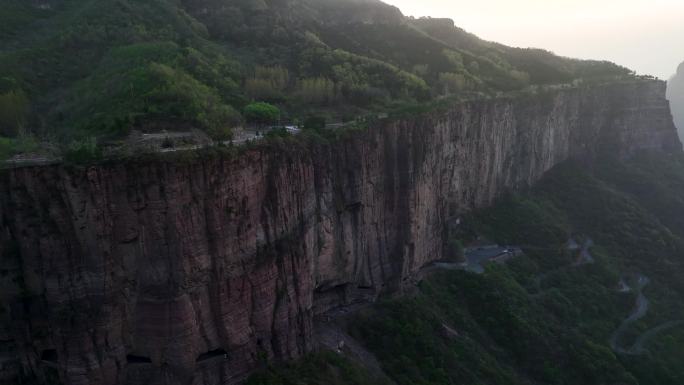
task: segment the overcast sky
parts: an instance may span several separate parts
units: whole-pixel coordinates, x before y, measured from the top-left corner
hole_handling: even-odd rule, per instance
[[[383,0],[399,7],[405,15],[453,18],[458,26],[485,39],[520,47],[536,47],[543,48],[564,56],[609,60],[633,69],[642,74],[650,74],[666,79],[675,73],[678,64],[684,61],[684,0],[417,0]]]

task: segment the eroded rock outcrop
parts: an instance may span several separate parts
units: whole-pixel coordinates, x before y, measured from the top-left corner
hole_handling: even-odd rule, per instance
[[[330,144],[311,144],[296,148],[257,148],[236,157],[215,157],[185,162],[150,161],[107,164],[85,168],[59,166],[19,168],[0,172],[0,297],[0,381],[17,381],[21,376],[42,383],[55,376],[68,384],[219,384],[236,382],[265,361],[295,359],[311,349],[313,317],[335,306],[401,292],[402,284],[424,265],[442,256],[446,222],[467,210],[487,205],[506,191],[531,185],[553,166],[571,157],[591,159],[601,151],[627,156],[642,149],[681,150],[664,93],[665,85],[659,82],[637,82],[581,89],[568,89],[532,97],[465,103],[443,112],[378,125]]]

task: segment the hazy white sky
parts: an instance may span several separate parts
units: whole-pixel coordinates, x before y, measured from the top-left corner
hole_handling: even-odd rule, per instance
[[[684,0],[383,0],[399,7],[405,15],[453,18],[458,26],[483,38],[513,46],[545,48],[560,55],[581,58],[610,60],[635,70],[641,74],[650,74],[666,79],[675,73],[678,64],[684,61]]]

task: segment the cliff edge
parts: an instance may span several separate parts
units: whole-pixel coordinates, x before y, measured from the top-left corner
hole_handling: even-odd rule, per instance
[[[468,210],[489,205],[503,193],[528,187],[555,165],[572,157],[590,161],[603,153],[625,158],[641,150],[681,151],[662,81],[641,81],[586,88],[568,89],[514,99],[502,99],[458,104],[445,111],[381,124],[330,144],[310,144],[304,149],[252,149],[237,157],[214,158],[182,163],[159,161],[106,164],[84,168],[54,165],[0,171],[0,297],[0,381],[28,380],[44,384],[57,377],[65,384],[213,384],[237,382],[267,360],[294,360],[312,349],[314,316],[337,306],[402,292],[403,283],[427,263],[442,258],[447,223]]]

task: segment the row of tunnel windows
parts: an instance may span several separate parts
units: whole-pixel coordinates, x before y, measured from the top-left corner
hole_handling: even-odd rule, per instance
[[[228,358],[228,353],[223,349],[215,349],[201,354],[196,358],[196,362],[201,362],[209,360],[215,358],[219,357]],[[49,363],[56,364],[58,363],[58,355],[56,349],[45,349],[41,354],[41,360]],[[140,364],[153,363],[150,357],[139,356],[130,354],[126,356],[126,360],[128,364]]]

